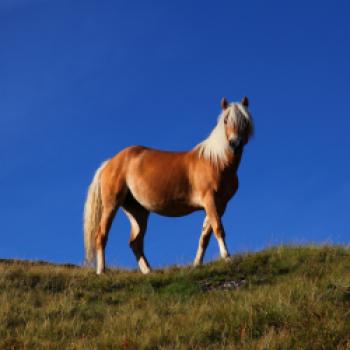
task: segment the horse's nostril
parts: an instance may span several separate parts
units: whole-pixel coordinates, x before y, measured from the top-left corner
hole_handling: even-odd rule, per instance
[[[229,141],[231,142],[230,143],[231,147],[237,147],[238,145],[238,140],[233,139]]]
[[[229,141],[229,143],[231,147],[234,150],[232,151],[236,151],[240,149],[242,145],[242,141],[239,139],[233,139]]]

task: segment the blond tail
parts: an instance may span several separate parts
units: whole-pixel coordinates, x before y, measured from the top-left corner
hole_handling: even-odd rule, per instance
[[[89,187],[87,197],[84,208],[84,217],[83,221],[84,233],[85,255],[85,264],[90,265],[94,264],[96,252],[95,239],[95,235],[99,225],[102,214],[102,204],[100,186],[100,178],[101,172],[105,166],[107,162],[106,161],[97,169],[92,182]]]

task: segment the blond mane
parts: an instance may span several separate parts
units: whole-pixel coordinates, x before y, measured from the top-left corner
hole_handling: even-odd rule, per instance
[[[228,108],[222,111],[218,118],[217,124],[208,137],[200,143],[193,148],[198,151],[199,155],[200,156],[210,160],[211,163],[215,165],[223,164],[223,165],[227,164],[229,155],[232,150],[226,137],[224,120],[227,115],[229,119],[234,125],[238,125],[240,122],[240,116],[243,116],[246,121],[248,121],[249,125],[252,130],[252,120],[249,111],[242,104],[238,103],[231,103]]]

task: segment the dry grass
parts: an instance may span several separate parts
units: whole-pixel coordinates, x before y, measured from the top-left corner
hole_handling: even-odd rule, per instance
[[[146,277],[137,272],[111,270],[104,276],[98,277],[90,270],[80,268],[27,262],[0,261],[0,349],[169,349],[350,349],[350,249],[342,247],[276,247],[259,253],[234,256],[230,263],[217,262],[195,269],[187,267],[159,270]],[[244,280],[237,289],[232,283]]]

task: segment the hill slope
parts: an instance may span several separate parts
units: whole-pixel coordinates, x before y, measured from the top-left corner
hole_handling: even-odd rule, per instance
[[[216,262],[194,269],[188,267],[164,269],[143,277],[139,272],[111,270],[105,275],[98,277],[90,270],[77,267],[4,260],[0,261],[0,349],[204,349],[350,349],[350,249],[342,247],[279,247],[252,254],[235,255],[230,262]]]

